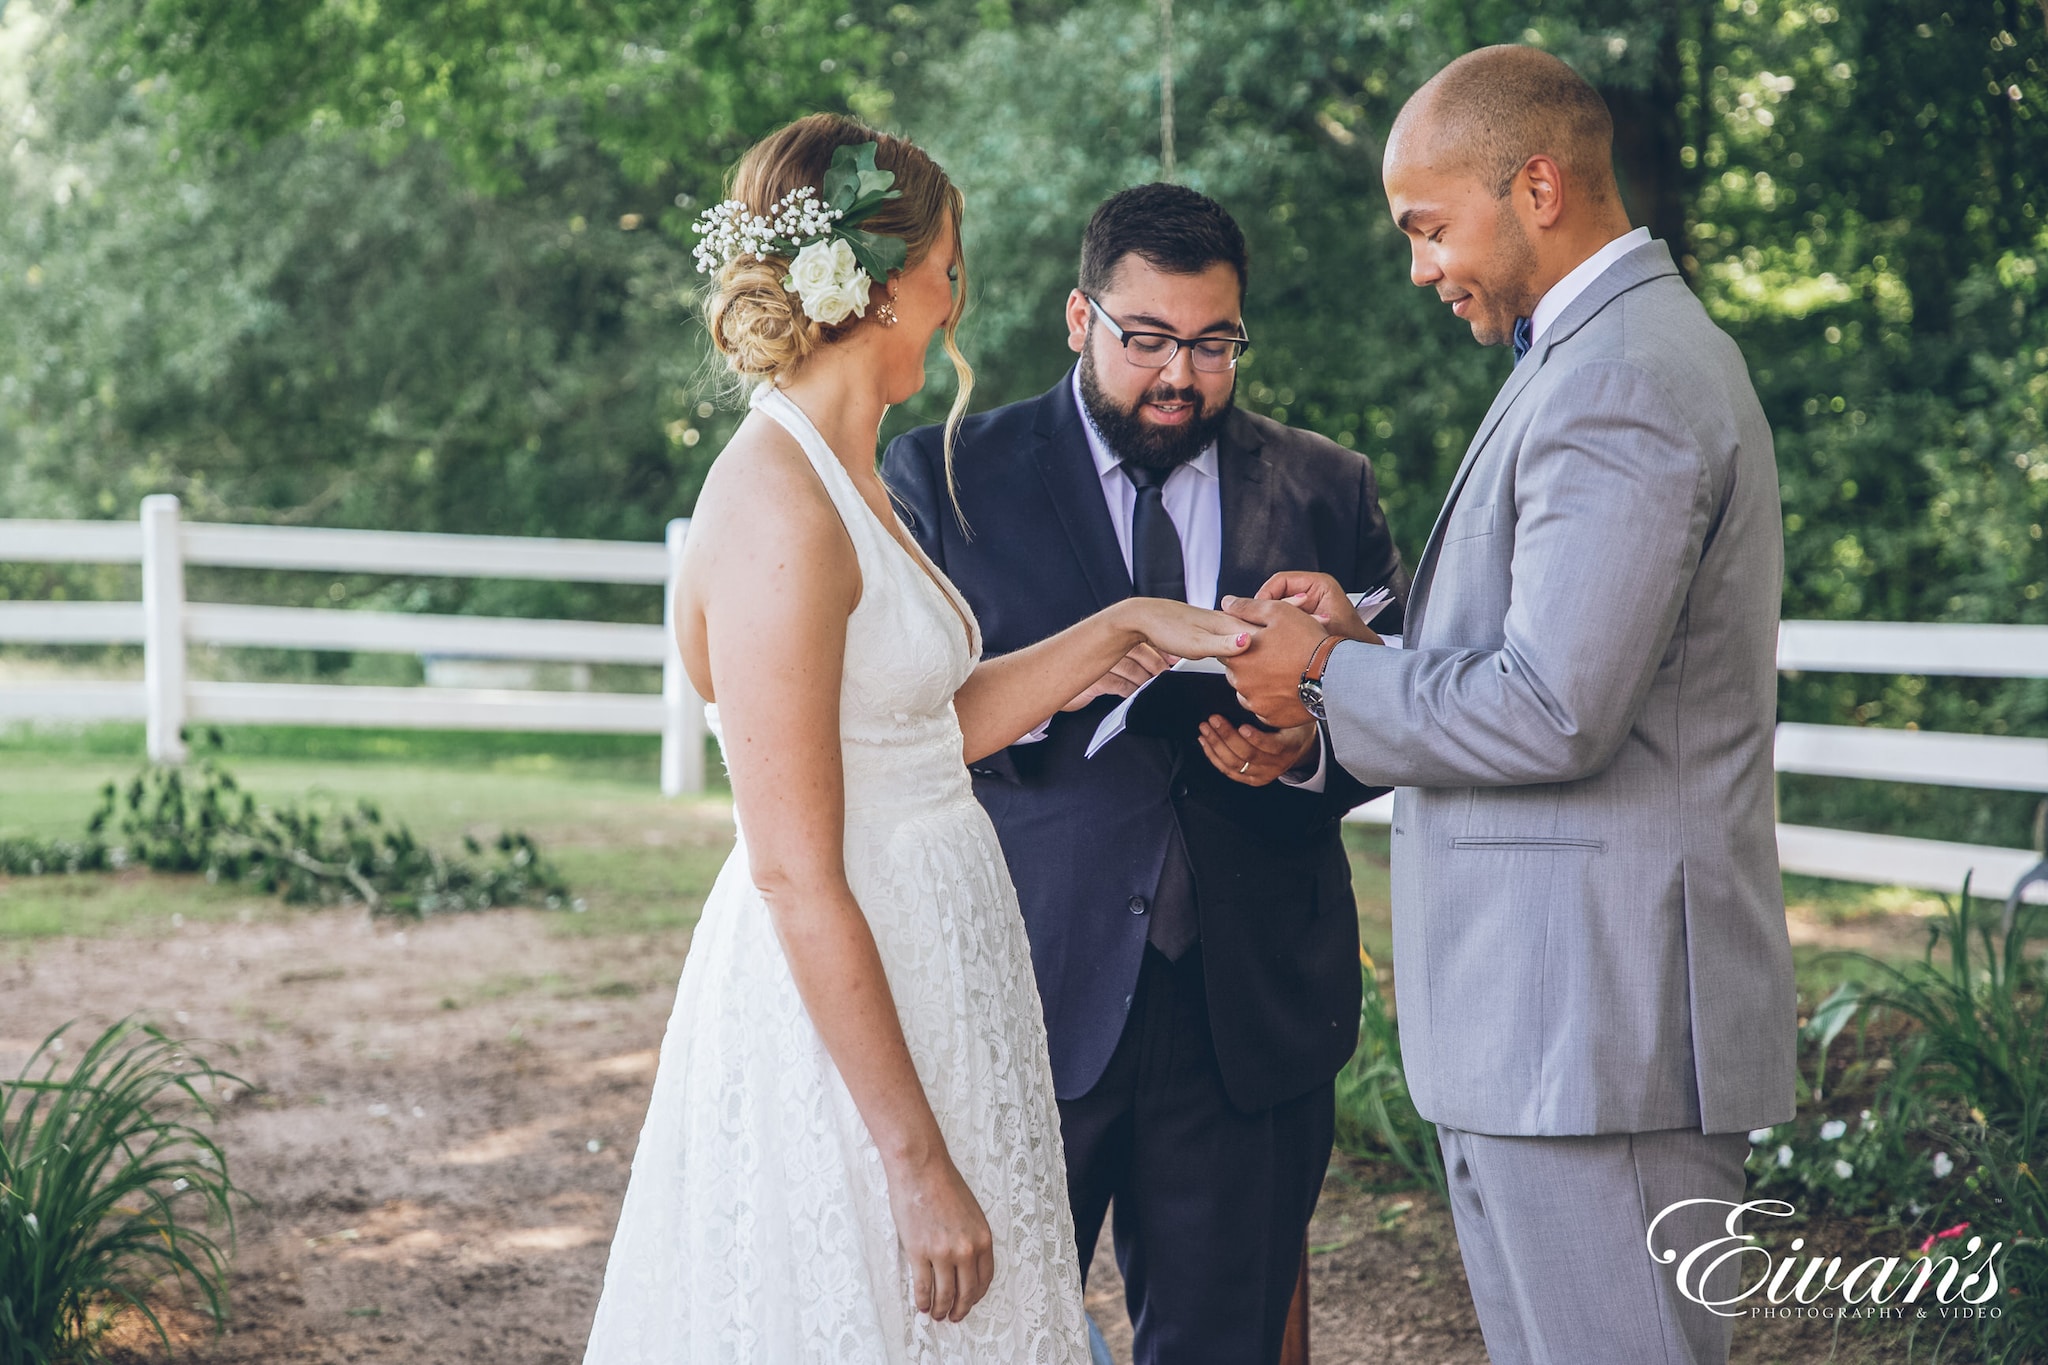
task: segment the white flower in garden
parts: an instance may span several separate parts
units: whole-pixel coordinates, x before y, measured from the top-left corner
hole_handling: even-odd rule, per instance
[[[1760,1145],[1768,1140],[1773,1131],[1772,1127],[1753,1130],[1748,1134],[1748,1141],[1753,1145]]]
[[[1932,1159],[1932,1168],[1935,1179],[1944,1179],[1953,1173],[1954,1163],[1950,1155],[1945,1152],[1936,1152]]]
[[[174,1181],[171,1188],[175,1192],[182,1192],[189,1187],[189,1182],[183,1178],[179,1178]]]
[[[24,1217],[26,1225],[31,1233],[36,1233],[39,1229],[39,1225],[37,1217],[34,1213],[26,1213]]]
[[[1854,1168],[1849,1162],[1842,1160],[1836,1160],[1833,1164],[1834,1173],[1840,1178],[1846,1180],[1854,1175]]]
[[[819,240],[804,247],[797,255],[783,284],[798,295],[806,314],[827,326],[844,321],[849,315],[864,315],[872,282],[859,265],[849,244],[841,238]]]
[[[1820,1138],[1825,1141],[1833,1141],[1842,1137],[1847,1131],[1846,1122],[1841,1120],[1829,1120],[1822,1125],[1819,1132]]]
[[[1862,1127],[1869,1127],[1872,1123],[1872,1115],[1870,1110],[1866,1109],[1860,1112],[1860,1123]]]
[[[1780,1145],[1776,1154],[1778,1168],[1789,1168],[1792,1164],[1794,1157],[1793,1149],[1788,1145]]]

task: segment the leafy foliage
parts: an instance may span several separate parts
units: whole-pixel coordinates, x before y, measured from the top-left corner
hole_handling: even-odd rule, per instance
[[[1069,361],[1059,316],[1081,223],[1101,196],[1159,172],[1158,27],[1151,0],[990,0],[977,6],[776,0],[672,8],[630,1],[239,5],[226,0],[13,0],[0,14],[0,116],[20,131],[0,178],[0,498],[22,513],[124,516],[143,492],[177,491],[200,518],[654,539],[689,503],[736,417],[718,408],[689,304],[686,224],[744,145],[782,120],[819,107],[863,111],[925,142],[966,189],[973,303],[964,337],[987,402],[1043,390]],[[1378,151],[1400,100],[1447,58],[1483,42],[1536,42],[1586,71],[1617,112],[1619,166],[1632,212],[1672,242],[1702,299],[1743,346],[1777,435],[1788,547],[1785,607],[1791,617],[2038,622],[2048,619],[2048,224],[2035,169],[2048,162],[2048,14],[2030,0],[1625,4],[1617,0],[1180,0],[1174,36],[1180,177],[1220,198],[1246,226],[1253,262],[1240,402],[1372,454],[1397,535],[1412,555],[1505,364],[1413,287],[1378,185]],[[2048,683],[1809,675],[1785,682],[1785,718],[1995,734],[2048,734]],[[1791,778],[1783,789],[1786,818],[2010,845],[2023,841],[2027,796]],[[592,589],[452,582],[389,585],[389,604],[429,610],[645,615]],[[952,378],[940,364],[929,391],[893,412],[890,429],[943,416]]]
[[[122,1020],[90,1043],[67,1076],[57,1077],[69,1024],[45,1037],[14,1082],[0,1082],[0,1365],[55,1365],[59,1361],[100,1360],[96,1339],[113,1309],[123,1306],[139,1314],[169,1347],[169,1338],[150,1301],[151,1288],[167,1276],[191,1285],[218,1326],[226,1312],[227,1251],[209,1229],[223,1223],[231,1245],[237,1190],[220,1147],[189,1120],[192,1110],[209,1119],[222,1086],[241,1083],[154,1028]]]
[[[122,789],[109,782],[83,841],[0,840],[0,873],[16,875],[109,870],[132,865],[244,884],[292,903],[360,902],[373,913],[410,916],[536,903],[555,909],[572,902],[567,885],[526,833],[503,831],[489,848],[465,835],[463,856],[447,856],[420,842],[405,825],[387,825],[377,805],[363,800],[351,808],[327,809],[260,805],[214,757],[207,754],[186,769],[147,766]]]
[[[1872,981],[1856,994],[1860,1009],[1897,1011],[1918,1025],[1899,1050],[1897,1069],[1886,1088],[1893,1110],[1914,1115],[1922,1132],[1939,1149],[1932,1166],[1912,1174],[1928,1190],[1952,1172],[1966,1173],[1959,1189],[1940,1189],[1942,1208],[2009,1243],[2008,1288],[2001,1317],[1975,1324],[1984,1359],[2005,1362],[2037,1359],[2048,1336],[2048,1196],[2034,1170],[2048,1158],[2048,967],[2033,949],[2048,910],[2022,904],[2009,924],[1999,923],[1974,906],[1966,885],[1932,927],[1924,960],[1901,968],[1865,957]]]
[[[1337,1146],[1354,1155],[1392,1160],[1414,1182],[1433,1192],[1441,1200],[1447,1198],[1447,1183],[1434,1126],[1417,1114],[1409,1095],[1400,1055],[1397,1022],[1381,989],[1376,967],[1362,952],[1363,982],[1359,1046],[1335,1081]]]

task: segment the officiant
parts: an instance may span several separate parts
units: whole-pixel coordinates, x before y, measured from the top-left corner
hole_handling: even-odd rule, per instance
[[[1027,739],[974,764],[974,788],[994,823],[1018,888],[1048,1032],[1083,1273],[1110,1209],[1139,1364],[1276,1360],[1303,1247],[1334,1137],[1333,1080],[1356,1046],[1360,987],[1356,910],[1339,819],[1373,795],[1331,761],[1314,726],[1268,733],[1235,708],[1219,677],[1175,674],[1138,700],[1128,731],[1085,756],[1104,714],[1168,662],[1141,648]],[[1223,595],[1251,596],[1275,571],[1320,569],[1356,594],[1385,587],[1395,598],[1375,625],[1397,634],[1408,583],[1365,455],[1234,406],[1237,362],[1250,343],[1243,312],[1249,262],[1242,232],[1221,205],[1185,187],[1151,183],[1112,196],[1091,217],[1063,323],[1079,362],[1045,394],[966,419],[949,470],[939,427],[911,431],[888,448],[883,472],[918,541],[971,602],[991,656],[1027,646],[1128,595],[1172,597],[1209,608]]]

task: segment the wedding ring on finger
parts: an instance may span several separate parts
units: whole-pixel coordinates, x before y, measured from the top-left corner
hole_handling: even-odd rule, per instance
[[[1248,771],[1251,762],[1248,758],[1240,767],[1238,771],[1239,775],[1245,775]]]

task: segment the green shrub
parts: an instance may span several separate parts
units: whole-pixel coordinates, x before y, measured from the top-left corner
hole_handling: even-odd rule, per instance
[[[236,1190],[219,1146],[183,1117],[193,1110],[212,1118],[211,1096],[223,1084],[238,1083],[153,1027],[122,1020],[90,1043],[67,1078],[57,1079],[67,1026],[47,1036],[13,1082],[0,1082],[0,1365],[49,1365],[100,1360],[95,1339],[123,1304],[142,1315],[168,1349],[169,1337],[148,1299],[151,1289],[167,1276],[195,1286],[217,1327],[225,1317],[226,1250],[202,1224],[223,1223],[231,1246]]]
[[[1912,1091],[1926,1106],[1925,1130],[1969,1168],[1962,1188],[1945,1204],[1990,1241],[2006,1243],[2000,1317],[1974,1322],[1982,1358],[1995,1364],[2048,1359],[2048,1197],[2034,1171],[2048,1155],[2048,986],[2040,956],[2029,951],[2044,916],[2043,908],[2021,905],[2009,926],[1973,903],[1966,885],[1932,929],[1924,961],[1901,968],[1870,960],[1877,973],[1863,995],[1866,1004],[1903,1012],[1920,1026],[1901,1050],[1896,1085]]]
[[[1339,1147],[1356,1156],[1393,1160],[1414,1183],[1428,1187],[1441,1199],[1447,1198],[1447,1185],[1434,1125],[1420,1117],[1412,1103],[1402,1067],[1397,1022],[1381,989],[1375,964],[1361,951],[1363,985],[1359,1043],[1353,1057],[1336,1078],[1336,1134]]]
[[[295,904],[358,900],[373,912],[413,916],[530,903],[558,908],[572,902],[566,883],[525,833],[503,832],[489,848],[466,836],[463,855],[449,856],[422,844],[406,826],[386,824],[378,807],[367,801],[332,809],[261,805],[211,754],[185,768],[147,767],[122,789],[109,782],[82,841],[0,839],[0,875],[110,870],[137,864],[158,872],[203,874],[210,880],[240,882]]]

